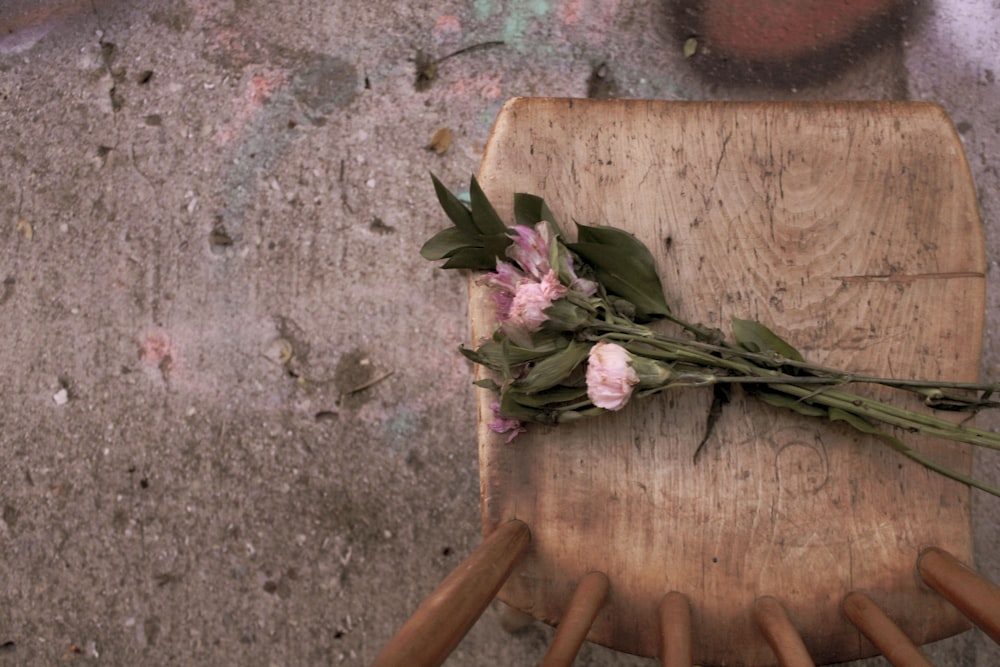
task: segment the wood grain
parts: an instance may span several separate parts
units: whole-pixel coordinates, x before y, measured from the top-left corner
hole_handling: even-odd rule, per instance
[[[916,103],[768,104],[518,99],[508,102],[497,119],[479,175],[481,185],[510,225],[513,192],[541,194],[571,237],[571,221],[619,226],[634,232],[655,254],[668,301],[679,316],[728,330],[730,317],[756,318],[795,344],[811,361],[879,375],[975,380],[978,373],[985,291],[982,231],[967,165],[952,125],[940,107]],[[864,590],[919,644],[965,629],[967,625],[951,606],[916,581],[914,565],[921,548],[935,544],[971,562],[969,492],[842,426],[821,424],[750,401],[736,391],[697,465],[692,460],[711,397],[701,390],[682,390],[631,404],[624,411],[552,429],[536,425],[509,446],[489,430],[491,393],[478,394],[483,533],[510,519],[524,519],[533,530],[532,548],[499,595],[510,604],[552,624],[560,620],[578,579],[593,569],[608,573],[611,591],[589,639],[628,652],[651,656],[658,650],[657,607],[665,592],[678,591],[691,600],[695,664],[767,665],[775,659],[751,617],[755,598],[772,595],[789,611],[817,663],[841,661],[875,653],[874,647],[843,618],[838,605],[849,590]],[[907,436],[907,442],[949,466],[968,472],[971,458],[966,448]],[[470,294],[473,335],[478,340],[492,333],[490,300],[473,284]]]

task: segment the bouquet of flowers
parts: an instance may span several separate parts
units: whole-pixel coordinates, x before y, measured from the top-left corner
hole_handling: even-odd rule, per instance
[[[971,412],[1000,405],[992,396],[1000,385],[895,379],[864,376],[811,364],[794,347],[755,320],[732,320],[733,342],[727,342],[721,331],[675,317],[664,297],[652,255],[636,237],[618,228],[576,224],[577,242],[567,241],[545,203],[538,195],[514,194],[515,226],[507,228],[473,176],[468,207],[432,175],[437,198],[452,224],[426,242],[420,252],[427,260],[446,260],[442,268],[487,271],[477,282],[492,288],[498,325],[491,339],[461,353],[494,372],[492,378],[475,383],[497,393],[491,430],[506,434],[508,443],[525,430],[525,423],[556,424],[621,409],[632,399],[680,387],[712,387],[714,399],[696,458],[733,386],[738,384],[761,401],[809,416],[847,424],[886,443],[900,453],[945,476],[1000,497],[1000,491],[923,457],[884,427],[1000,450],[1000,434],[959,424],[931,415],[904,409],[845,390],[846,385],[861,383],[880,385],[918,395],[930,409]],[[677,326],[678,335],[664,335],[647,325],[656,320],[666,320]]]

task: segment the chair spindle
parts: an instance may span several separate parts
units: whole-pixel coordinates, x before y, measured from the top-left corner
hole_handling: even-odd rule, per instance
[[[917,569],[922,579],[956,607],[967,617],[996,642],[1000,643],[1000,587],[977,574],[944,550],[936,547],[932,547],[922,551],[917,561]]]
[[[528,526],[524,522],[513,520],[502,525],[486,538],[480,546],[443,580],[388,643],[372,664],[372,667],[436,667],[444,661],[480,616],[508,577],[519,558],[526,552],[531,538]]]
[[[573,662],[595,619],[607,596],[609,588],[609,580],[603,572],[589,572],[582,578],[575,591],[568,608],[558,625],[551,644],[542,662],[542,667],[569,667]]]
[[[683,594],[673,591],[664,596],[659,606],[660,639],[661,637],[660,658],[662,667],[692,667],[692,653],[691,648],[692,634],[691,611],[689,602]]]
[[[876,647],[894,667],[933,667],[921,651],[903,632],[895,622],[867,595],[854,591],[845,596],[841,607],[848,618]]]
[[[800,635],[793,625],[785,609],[778,600],[770,596],[760,597],[755,603],[753,611],[754,618],[763,635],[775,654],[781,667],[815,667]]]

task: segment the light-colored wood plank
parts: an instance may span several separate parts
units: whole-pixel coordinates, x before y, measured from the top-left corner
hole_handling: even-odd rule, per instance
[[[815,362],[876,374],[974,380],[978,374],[985,285],[982,232],[972,185],[958,138],[940,107],[916,103],[749,104],[523,99],[508,102],[498,118],[482,164],[479,182],[511,225],[514,191],[542,195],[572,237],[571,220],[628,228],[649,246],[657,261],[668,300],[680,316],[728,331],[730,317],[756,318],[786,337]],[[921,547],[934,544],[971,561],[968,490],[907,461],[872,439],[751,402],[736,391],[697,465],[691,455],[702,436],[710,395],[698,389],[668,393],[600,418],[552,428],[535,426],[509,446],[487,429],[492,395],[479,392],[483,532],[515,516],[529,522],[535,536],[527,557],[499,594],[504,601],[551,623],[560,618],[579,578],[592,569],[610,573],[614,595],[594,623],[591,640],[650,657],[658,651],[657,607],[665,591],[678,590],[692,602],[695,663],[763,665],[774,659],[752,620],[753,601],[764,594],[777,596],[797,621],[816,662],[853,659],[876,650],[841,615],[838,604],[851,589],[886,590],[886,610],[918,644],[960,631],[966,623],[948,604],[916,582],[912,566]],[[909,443],[955,469],[969,470],[967,448],[905,436]],[[489,300],[473,286],[470,308],[475,339],[490,335],[493,326]]]

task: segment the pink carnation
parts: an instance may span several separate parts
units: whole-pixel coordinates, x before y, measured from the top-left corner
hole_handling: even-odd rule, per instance
[[[639,383],[639,377],[630,364],[630,355],[624,348],[616,344],[598,342],[590,349],[586,374],[588,397],[595,406],[613,411],[620,410],[628,401],[635,385]]]
[[[542,278],[540,282],[522,282],[516,288],[508,314],[507,327],[530,333],[538,330],[547,319],[544,311],[551,306],[554,301],[565,296],[569,290],[559,282],[556,272],[550,269]]]

